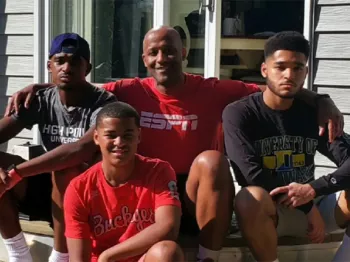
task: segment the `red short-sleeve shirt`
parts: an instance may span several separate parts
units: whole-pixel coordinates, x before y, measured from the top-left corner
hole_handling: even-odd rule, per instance
[[[188,173],[191,165],[196,156],[206,150],[218,150],[223,151],[222,111],[228,104],[260,90],[258,86],[254,84],[246,84],[240,81],[228,80],[219,80],[216,78],[205,78],[197,75],[185,74],[185,84],[186,92],[177,97],[165,95],[161,93],[157,90],[154,78],[138,79],[140,78],[127,79],[105,84],[104,88],[117,96],[118,100],[128,103],[138,110],[141,116],[142,140],[138,148],[139,153],[146,156],[160,158],[170,163],[177,174],[184,173]]]
[[[176,176],[174,171],[168,163],[158,159],[152,159],[137,155],[136,158],[136,164],[132,178],[125,184],[119,187],[113,187],[109,185],[105,179],[100,161],[81,175],[72,180],[66,191],[64,203],[65,211],[66,237],[76,239],[92,239],[92,250],[91,261],[97,261],[98,256],[105,250],[128,239],[152,224],[155,223],[155,211],[158,207],[168,205],[181,206],[176,187]],[[124,261],[137,261],[139,257],[135,257]]]

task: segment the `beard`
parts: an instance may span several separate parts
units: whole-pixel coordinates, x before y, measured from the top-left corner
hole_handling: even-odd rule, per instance
[[[292,92],[288,94],[281,94],[278,90],[278,89],[268,77],[266,79],[267,89],[268,87],[270,91],[277,96],[284,99],[294,99],[295,97],[298,93],[302,87],[303,84],[301,84],[298,88],[296,92]]]

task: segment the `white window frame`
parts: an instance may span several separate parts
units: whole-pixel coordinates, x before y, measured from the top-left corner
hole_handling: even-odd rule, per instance
[[[309,70],[307,78],[305,80],[304,84],[304,88],[306,88],[312,90],[313,88],[313,79],[314,51],[314,27],[315,1],[313,0],[305,0],[304,5],[304,24],[303,33],[305,38],[309,41],[310,47],[310,52],[308,62],[308,68]]]

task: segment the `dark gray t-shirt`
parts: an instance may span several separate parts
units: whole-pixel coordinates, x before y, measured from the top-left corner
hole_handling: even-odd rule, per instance
[[[39,124],[39,129],[43,143],[47,151],[49,151],[63,144],[75,142],[80,139],[91,126],[95,125],[95,122],[97,114],[102,107],[108,103],[116,101],[116,97],[114,95],[103,89],[92,86],[89,88],[83,90],[81,95],[85,98],[83,103],[76,107],[67,107],[61,103],[58,87],[54,86],[37,92],[36,96],[30,105],[29,110],[22,107],[17,115],[13,115],[15,118],[25,123],[26,127],[30,130],[34,124]]]

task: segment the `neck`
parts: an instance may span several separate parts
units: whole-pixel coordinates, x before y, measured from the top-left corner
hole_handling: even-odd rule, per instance
[[[85,99],[87,94],[86,91],[83,91],[85,87],[87,87],[86,83],[82,83],[77,89],[77,86],[76,86],[70,89],[65,89],[59,88],[59,93],[60,99],[63,105],[68,106],[77,106],[84,102]],[[82,92],[84,92],[85,93],[83,97]]]
[[[134,158],[126,164],[122,166],[115,166],[105,161],[102,162],[102,167],[106,181],[112,186],[116,187],[120,185],[125,184],[131,177],[134,170],[135,164],[135,156]]]
[[[168,84],[158,84],[158,82],[156,87],[159,92],[163,94],[168,95],[175,96],[181,94],[184,88],[185,78],[184,72],[183,74],[182,72],[180,76],[175,79],[178,81]]]
[[[294,99],[292,98],[283,98],[276,95],[268,88],[267,87],[264,93],[263,91],[263,99],[265,104],[270,108],[274,110],[288,110],[293,104]]]

